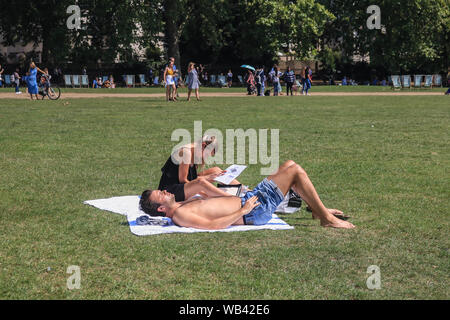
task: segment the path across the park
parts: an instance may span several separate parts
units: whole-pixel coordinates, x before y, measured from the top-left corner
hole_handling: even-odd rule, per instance
[[[424,92],[411,92],[401,91],[399,92],[311,92],[309,96],[337,96],[335,97],[344,96],[441,96],[445,93],[432,91]],[[165,97],[165,93],[89,93],[63,92],[61,95],[61,99],[88,98],[161,98]],[[200,97],[254,97],[256,96],[248,95],[244,92],[203,92]],[[0,99],[30,99],[29,95],[25,93],[18,95],[13,92],[0,92]],[[180,93],[180,99],[185,99],[188,95],[185,93]],[[194,101],[196,97],[192,97]],[[301,96],[299,93],[297,96]]]

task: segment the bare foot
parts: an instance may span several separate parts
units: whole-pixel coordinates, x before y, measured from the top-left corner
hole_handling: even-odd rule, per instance
[[[337,209],[331,209],[327,208],[327,209],[329,212],[331,214],[335,216],[344,216],[344,213],[341,211]],[[313,211],[312,213],[312,218],[315,219],[319,219],[319,218],[316,214],[315,215]]]
[[[321,226],[324,227],[340,228],[347,229],[352,229],[356,227],[351,223],[337,218],[332,215],[325,220],[321,220]]]

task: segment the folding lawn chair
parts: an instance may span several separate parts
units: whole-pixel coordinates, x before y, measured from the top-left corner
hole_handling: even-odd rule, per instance
[[[145,74],[138,74],[139,81],[139,85],[141,86],[145,86],[146,85]]]
[[[433,85],[437,87],[442,87],[442,76],[440,74],[436,74],[432,77],[434,78],[434,83]]]
[[[409,88],[407,89],[411,89],[411,76],[409,75],[403,75],[402,78],[402,84],[404,89]]]
[[[89,87],[89,84],[88,75],[81,75],[81,86],[84,86]]]
[[[420,88],[422,87],[422,83],[423,75],[414,75],[414,88]]]
[[[221,87],[225,87],[227,84],[226,85],[226,80],[225,76],[218,76],[218,83]]]
[[[73,86],[72,83],[72,75],[64,75],[64,80],[66,88],[68,86]]]
[[[211,75],[210,78],[210,82],[211,86],[215,86],[216,82],[216,75]]]
[[[244,84],[243,77],[240,75],[237,76],[239,81],[240,85],[244,86]]]
[[[401,89],[402,87],[401,81],[400,80],[400,76],[398,75],[393,75],[391,76],[392,84],[392,88],[393,90],[397,89]]]
[[[427,88],[431,89],[433,85],[433,75],[427,75],[426,74],[425,79],[424,87]]]
[[[135,87],[135,75],[126,75],[126,83],[127,87]]]
[[[4,75],[5,85],[7,86],[11,86],[11,76],[7,74]]]
[[[80,76],[81,75],[72,75],[72,83],[74,87],[81,87]]]

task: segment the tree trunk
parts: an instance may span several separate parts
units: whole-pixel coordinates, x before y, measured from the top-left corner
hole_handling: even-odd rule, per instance
[[[164,0],[164,11],[165,33],[165,44],[167,51],[167,58],[171,57],[175,57],[175,64],[179,73],[180,78],[181,76],[181,66],[179,46],[180,35],[178,22],[177,19],[180,14],[178,4],[178,0]]]

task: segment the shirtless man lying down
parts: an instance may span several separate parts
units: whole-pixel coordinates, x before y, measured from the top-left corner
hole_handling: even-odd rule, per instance
[[[300,195],[310,207],[315,218],[320,219],[320,226],[350,229],[356,227],[352,224],[335,217],[335,214],[343,214],[337,209],[328,209],[324,206],[307,174],[304,169],[291,160],[283,164],[276,173],[266,178],[252,190],[241,197],[234,196],[204,197],[192,198],[182,202],[176,202],[173,194],[158,190],[147,190],[142,193],[140,204],[141,209],[146,213],[152,216],[165,216],[171,218],[175,224],[184,227],[213,230],[226,228],[232,225],[262,225],[268,222],[290,188]]]

